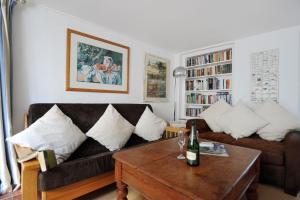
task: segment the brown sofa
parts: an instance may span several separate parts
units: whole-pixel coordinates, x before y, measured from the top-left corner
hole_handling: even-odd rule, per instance
[[[250,148],[257,149],[262,151],[261,162],[260,182],[270,184],[284,188],[284,191],[295,196],[298,192],[300,188],[300,131],[292,131],[287,134],[285,138],[282,142],[269,141],[261,139],[256,133],[251,136],[246,138],[242,138],[237,140],[227,134],[223,133],[214,133],[208,126],[204,119],[196,119],[197,130],[199,131],[200,138],[211,140],[223,143],[235,145]],[[188,120],[187,124],[187,128],[191,128],[191,120]]]
[[[72,199],[102,187],[110,184],[114,182],[114,160],[111,158],[114,152],[110,152],[107,148],[91,138],[87,138],[67,160],[61,164],[45,172],[40,172],[38,161],[33,161],[22,163],[22,191],[23,199],[28,199],[32,200],[37,198],[37,191],[41,191],[42,199]],[[58,107],[85,133],[97,122],[107,108],[108,104],[57,104]],[[132,124],[135,125],[147,106],[152,110],[151,104],[113,104],[117,111]],[[54,104],[32,104],[29,108],[27,119],[28,125],[33,123],[47,112]],[[139,145],[142,145],[149,142],[133,133],[124,148],[128,148]]]

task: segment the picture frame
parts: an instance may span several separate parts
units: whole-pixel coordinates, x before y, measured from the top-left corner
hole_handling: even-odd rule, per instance
[[[129,75],[130,53],[130,47],[120,44],[94,36],[71,29],[67,29],[66,68],[66,91],[90,92],[113,93],[121,93],[128,94],[129,90]]]
[[[170,75],[169,77],[170,65],[170,60],[157,56],[150,54],[146,54],[145,57],[145,63],[144,84],[144,101],[147,102],[168,102],[169,96],[169,81]]]

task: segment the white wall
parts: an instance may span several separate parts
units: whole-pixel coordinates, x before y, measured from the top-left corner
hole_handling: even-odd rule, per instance
[[[279,48],[279,103],[287,109],[287,110],[300,117],[300,64],[299,60],[300,54],[300,39],[299,35],[300,31],[300,26],[276,31],[267,33],[251,37],[235,41],[233,63],[234,67],[233,76],[233,101],[236,102],[240,99],[247,101],[250,100],[251,80],[250,57],[251,53],[265,50]]]
[[[233,102],[234,104],[240,100],[247,102],[250,101],[251,80],[250,57],[251,53],[270,49],[279,48],[279,61],[279,103],[289,111],[299,117],[300,117],[300,26],[290,28],[267,33],[254,36],[211,46],[209,47],[183,52],[179,54],[182,64],[184,64],[185,57],[195,54],[204,53],[210,50],[215,50],[222,47],[226,48],[229,43],[233,45],[233,78],[232,82]],[[184,96],[182,96],[181,112],[179,116],[184,117]]]
[[[107,103],[143,103],[143,89],[144,63],[145,53],[149,53],[170,59],[172,68],[174,58],[172,54],[163,50],[124,36],[105,28],[69,15],[64,14],[45,7],[29,2],[16,8],[13,22],[13,53],[14,57],[13,80],[14,89],[13,94],[13,124],[15,133],[23,128],[23,115],[27,110],[30,104],[41,102]],[[129,46],[131,52],[130,61],[130,71],[129,94],[111,94],[99,93],[77,92],[69,92],[65,91],[66,51],[66,28],[70,28],[106,39]],[[154,111],[157,115],[167,120],[172,119],[172,104],[168,103],[152,103]],[[170,102],[172,102],[173,94],[173,89],[170,89]]]

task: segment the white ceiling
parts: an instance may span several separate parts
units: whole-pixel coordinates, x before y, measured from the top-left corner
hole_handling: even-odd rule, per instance
[[[185,50],[193,49],[233,40],[256,34],[275,30],[300,24],[300,0],[32,0],[33,2],[46,5],[48,7],[76,16],[95,23],[131,37],[173,52],[179,52]]]

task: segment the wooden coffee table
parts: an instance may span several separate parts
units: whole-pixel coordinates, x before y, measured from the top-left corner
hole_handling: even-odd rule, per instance
[[[166,140],[122,151],[114,154],[115,162],[115,176],[117,184],[117,190],[118,200],[127,199],[127,185],[131,186],[141,193],[146,199],[161,200],[215,200],[226,199],[231,200],[240,199],[246,195],[248,199],[257,199],[257,192],[259,172],[259,159],[261,152],[257,150],[230,145],[225,145],[227,151],[230,157],[223,157],[200,155],[200,167],[191,167],[187,165],[185,160],[177,160],[176,158],[179,153],[179,148],[176,137],[175,139]]]

